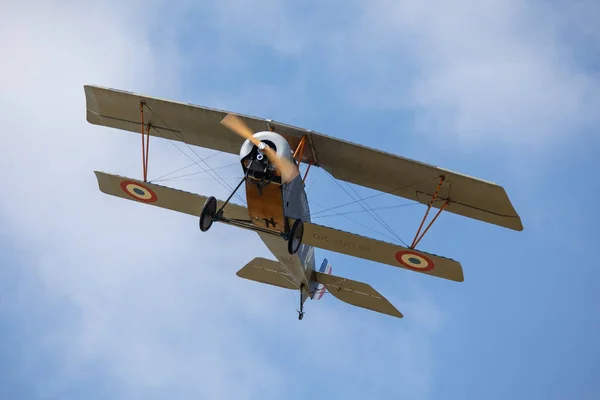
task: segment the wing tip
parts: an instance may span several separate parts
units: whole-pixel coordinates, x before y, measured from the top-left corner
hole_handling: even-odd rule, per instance
[[[521,220],[520,217],[516,217],[518,218],[518,225],[514,228],[512,228],[516,231],[520,231],[519,232],[524,230],[524,228]]]
[[[102,193],[109,194],[104,188],[102,184],[102,179],[106,174],[100,171],[94,170],[94,174],[96,177],[98,188]]]

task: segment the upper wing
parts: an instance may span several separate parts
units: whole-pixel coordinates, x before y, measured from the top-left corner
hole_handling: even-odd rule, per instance
[[[465,281],[461,264],[455,260],[411,249],[374,239],[311,223],[304,222],[303,243],[308,245],[377,262],[459,282]]]
[[[338,179],[426,204],[431,200],[443,175],[444,180],[433,207],[440,208],[448,198],[449,200],[446,211],[518,231],[523,229],[520,217],[513,207],[504,189],[499,185],[405,158],[322,135],[312,134],[311,136],[319,166],[325,169]]]
[[[286,138],[294,149],[305,135],[308,141],[301,156],[302,161],[322,167],[338,179],[426,204],[430,201],[437,188],[440,175],[445,178],[433,207],[439,208],[449,199],[446,211],[519,231],[523,229],[521,220],[511,203],[504,189],[496,184],[409,159],[355,144],[300,128],[265,119],[237,114],[255,131],[272,129]],[[151,135],[234,154],[238,153],[244,140],[220,124],[227,111],[214,109],[139,95],[128,92],[86,85],[84,89],[86,97],[87,119],[90,123],[141,133],[140,101],[144,103],[144,122],[152,126]]]
[[[87,121],[93,124],[115,128],[133,132],[141,133],[141,121],[140,102],[144,103],[143,111],[144,125],[151,125],[150,135],[238,155],[244,139],[239,136],[224,126],[220,122],[229,112],[220,110],[146,96],[124,91],[88,85],[84,85],[86,100]],[[254,132],[268,130],[267,120],[237,114]],[[302,133],[298,132],[291,136],[285,136],[292,146],[297,145],[300,141]]]

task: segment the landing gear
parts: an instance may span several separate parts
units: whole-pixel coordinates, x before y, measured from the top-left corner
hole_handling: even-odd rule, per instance
[[[212,196],[207,199],[202,209],[199,220],[199,227],[202,232],[206,232],[212,225],[215,220],[223,221],[223,211],[225,207],[229,202],[233,196],[237,191],[241,185],[246,179],[245,175],[233,191],[225,202],[221,206],[219,210],[217,210],[217,202],[216,198]]]
[[[207,232],[214,222],[214,218],[216,215],[217,201],[215,197],[211,196],[206,201],[201,212],[199,220],[199,225],[201,232]]]
[[[299,320],[302,320],[304,315],[303,306],[303,292],[304,284],[301,284],[300,289],[300,309],[298,317]]]
[[[299,248],[302,243],[303,235],[304,228],[303,221],[297,218],[292,226],[290,232],[288,236],[288,250],[289,254],[293,255],[297,252]]]

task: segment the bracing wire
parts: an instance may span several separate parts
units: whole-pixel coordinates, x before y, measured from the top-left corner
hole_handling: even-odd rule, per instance
[[[196,164],[192,164],[185,167],[181,168],[168,174],[162,176],[149,182],[155,182],[175,180],[188,177],[199,175],[207,173],[207,171],[199,171],[191,173],[169,177],[168,176],[176,173],[181,171],[187,168]],[[227,168],[233,166],[240,165],[236,162],[218,167],[212,168],[211,171]],[[235,179],[240,179],[236,177]]]
[[[328,215],[329,217],[334,216],[340,216],[367,229],[371,230],[371,231],[383,236],[390,240],[394,241],[397,239],[396,238],[375,229],[367,225],[357,221],[349,217],[343,213],[337,213],[334,211],[335,215]],[[320,207],[324,208],[326,207],[314,201],[310,201],[310,203],[314,204]],[[312,215],[311,218],[312,220]]]
[[[350,188],[354,191],[358,198],[357,201],[352,194],[348,191],[327,171],[326,172],[327,174],[336,184],[339,187],[353,200],[362,207],[364,211],[368,212],[371,217],[376,221],[393,236],[401,242],[408,247],[404,241],[396,233],[385,221],[381,220],[378,215],[370,211],[367,204],[362,204],[363,198],[362,200],[356,191],[347,184]]]
[[[189,155],[180,148],[174,144],[171,140],[168,141],[193,162],[200,168],[210,176],[214,178],[216,182],[223,186],[227,190],[233,192],[233,188],[216,172],[212,169],[208,163],[187,143],[183,139],[180,132],[173,129],[156,113],[153,110],[148,104],[144,104],[165,126],[168,129],[176,135],[179,133],[179,138],[182,143],[203,163],[209,168],[207,170]],[[245,205],[245,200],[237,193],[235,193],[236,197]],[[168,139],[160,130],[153,126],[153,127],[163,138]],[[214,172],[213,176],[210,172]]]
[[[439,178],[437,175],[436,177],[428,179],[402,186],[392,190],[388,192],[382,192],[362,198],[363,202],[365,200],[374,198],[388,194],[392,194],[397,191],[405,189],[409,187],[419,185],[422,183]],[[318,212],[309,214],[311,217],[315,217],[317,215],[325,212],[330,211],[357,203],[357,201],[355,200],[350,202],[345,203],[332,207],[327,208]],[[308,215],[303,217],[308,217]]]
[[[333,214],[323,215],[318,215],[310,218],[316,219],[321,218],[326,218],[330,217],[346,215],[362,213],[366,211],[364,210],[355,210],[357,211],[341,212],[335,212],[334,210]],[[372,211],[380,210],[384,210],[412,206],[421,205],[421,203],[414,202],[414,203],[401,204],[382,207],[371,208]]]

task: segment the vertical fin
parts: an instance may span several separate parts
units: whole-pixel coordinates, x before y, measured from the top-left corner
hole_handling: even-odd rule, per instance
[[[320,266],[319,272],[324,274],[331,275],[332,271],[332,268],[327,259],[325,258],[322,263],[321,268]],[[322,298],[326,291],[325,287],[322,283],[318,283],[313,299],[318,300]]]

